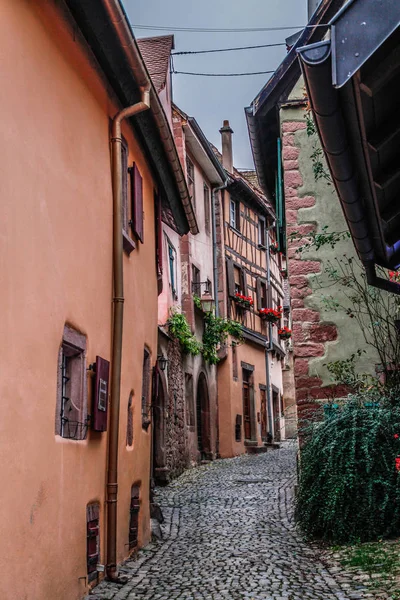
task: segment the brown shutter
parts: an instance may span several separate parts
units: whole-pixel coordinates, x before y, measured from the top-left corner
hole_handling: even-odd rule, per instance
[[[96,368],[95,391],[93,400],[92,419],[92,428],[96,431],[107,431],[108,394],[109,384],[109,370],[110,362],[98,356],[96,358]]]
[[[97,565],[99,562],[99,550],[100,546],[99,541],[99,504],[91,504],[87,506],[87,570],[89,577],[89,581],[90,581],[97,576]]]
[[[272,297],[272,287],[270,284],[268,287],[267,285],[266,295],[267,307],[271,308],[272,306],[273,308]]]
[[[163,270],[162,243],[162,221],[161,198],[155,191],[155,217],[156,239],[156,267],[157,273],[158,291],[158,295],[160,295],[162,291],[163,287],[163,282],[162,278]]]
[[[241,267],[242,278],[243,286],[243,294],[247,296],[248,295],[247,276],[247,272],[245,268]]]
[[[262,307],[261,288],[261,280],[259,277],[257,278],[256,287],[257,305],[259,311]]]
[[[233,262],[231,258],[227,258],[226,261],[227,280],[228,286],[228,295],[234,298],[235,292],[234,269],[234,267]]]
[[[132,168],[130,169],[131,183],[132,216],[132,229],[134,233],[143,244],[144,240],[143,213],[143,182],[139,170],[134,162]]]

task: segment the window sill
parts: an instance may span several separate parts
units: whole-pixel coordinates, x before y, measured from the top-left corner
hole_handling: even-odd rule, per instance
[[[135,243],[129,236],[125,231],[122,231],[123,239],[123,249],[125,253],[129,256],[131,253],[136,247]]]
[[[258,244],[258,249],[266,251],[267,249],[267,247],[266,246],[262,244]]]
[[[240,230],[230,224],[229,226],[231,230],[238,234],[241,234]]]

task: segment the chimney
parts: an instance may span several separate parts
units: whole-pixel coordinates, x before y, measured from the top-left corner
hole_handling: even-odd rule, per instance
[[[232,138],[233,131],[231,128],[228,120],[223,120],[223,127],[219,130],[221,134],[222,144],[222,165],[229,173],[233,173],[233,161]]]

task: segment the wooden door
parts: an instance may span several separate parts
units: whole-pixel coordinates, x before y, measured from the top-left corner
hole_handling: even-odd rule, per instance
[[[280,404],[279,393],[273,391],[273,409],[274,431],[274,440],[278,442],[280,441]]]
[[[250,387],[251,389],[250,380],[250,374],[247,370],[243,370],[243,412],[244,430],[244,434],[245,440],[251,440],[251,406]]]
[[[267,436],[267,409],[266,396],[266,392],[265,388],[260,390],[261,404],[261,436],[263,440],[266,440]]]

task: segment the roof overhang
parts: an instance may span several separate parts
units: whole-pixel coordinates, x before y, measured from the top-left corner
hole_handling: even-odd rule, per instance
[[[289,95],[299,78],[301,73],[296,48],[323,39],[328,29],[328,22],[343,4],[344,0],[322,0],[318,7],[312,16],[307,27],[299,34],[296,42],[272,76],[253,101],[250,107],[245,108],[245,114],[247,122],[253,157],[258,177],[263,190],[269,198],[273,198],[275,194],[275,175],[277,167],[277,139],[280,135],[279,118],[279,107],[287,101]]]
[[[127,17],[119,0],[64,0],[66,4],[93,53],[99,65],[122,107],[130,106],[141,100],[141,87],[150,85],[150,110],[140,113],[130,120],[132,126],[143,150],[162,194],[163,202],[163,217],[181,235],[188,232],[197,233],[198,229],[194,211],[184,176],[168,122],[157,93],[142,59]]]
[[[193,117],[188,117],[186,123],[183,123],[183,127],[185,134],[186,143],[189,149],[206,176],[211,185],[215,187],[220,186],[226,181],[226,177],[224,169],[223,169],[212,150],[210,145],[196,121]]]
[[[376,282],[375,265],[391,269],[400,268],[400,167],[398,159],[398,150],[400,143],[400,125],[398,89],[400,89],[400,2],[396,0],[384,0],[377,12],[377,0],[351,0],[332,20],[332,40],[306,46],[298,49],[311,107],[330,171],[358,254],[366,268],[370,282],[388,289],[388,283]],[[397,293],[400,289],[395,283],[389,288]]]
[[[272,208],[270,207],[265,198],[257,194],[245,180],[240,176],[229,174],[227,189],[233,196],[240,199],[245,203],[254,208],[259,212],[270,218],[271,220],[275,220],[276,216]]]

